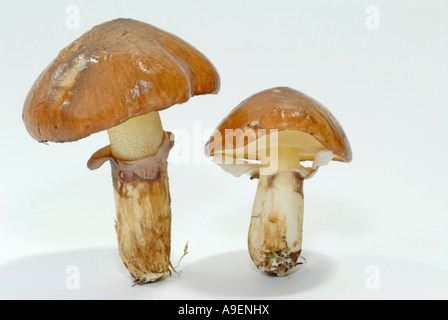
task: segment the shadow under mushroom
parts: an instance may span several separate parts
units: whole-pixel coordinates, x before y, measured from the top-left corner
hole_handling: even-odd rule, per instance
[[[185,267],[185,274],[189,274],[182,280],[193,288],[206,293],[219,296],[223,295],[261,298],[266,297],[278,296],[279,297],[309,290],[324,284],[332,274],[335,268],[334,262],[325,255],[315,252],[305,251],[304,256],[311,262],[303,264],[296,272],[286,277],[275,277],[264,274],[253,266],[247,251],[233,251],[204,258],[192,263]]]

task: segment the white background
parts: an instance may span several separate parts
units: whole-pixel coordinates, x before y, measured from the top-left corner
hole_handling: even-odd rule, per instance
[[[160,1],[2,1],[0,10],[0,298],[249,299],[351,299],[448,298],[448,201],[447,130],[448,110],[448,3],[444,1],[359,1]],[[91,154],[108,143],[107,134],[102,132],[75,143],[43,145],[31,139],[22,123],[21,114],[25,96],[39,74],[64,47],[95,25],[119,17],[127,17],[147,22],[177,35],[195,46],[213,62],[222,77],[219,95],[193,97],[188,103],[160,112],[165,130],[187,130],[191,135],[190,162],[180,164],[170,159],[169,171],[172,202],[172,259],[175,265],[182,254],[185,243],[189,240],[189,253],[178,268],[184,273],[155,284],[131,287],[131,280],[119,258],[114,227],[115,212],[109,165],[92,173],[85,164]],[[324,104],[338,119],[347,133],[355,157],[351,164],[331,163],[305,183],[305,216],[303,253],[308,262],[301,270],[286,278],[273,278],[257,273],[247,253],[247,235],[256,182],[244,177],[234,178],[202,158],[203,132],[213,128],[242,100],[256,92],[275,86],[289,86],[309,94]],[[80,11],[80,29],[71,30],[66,27],[68,5],[76,5]],[[376,5],[380,11],[380,29],[371,30],[366,27],[368,5]],[[79,289],[67,289],[70,266],[78,267],[80,276]],[[376,289],[369,286],[373,275],[379,276]]]

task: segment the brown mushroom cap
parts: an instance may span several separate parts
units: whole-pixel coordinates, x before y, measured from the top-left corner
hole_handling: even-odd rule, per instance
[[[279,146],[301,148],[300,160],[313,160],[318,151],[331,150],[334,155],[333,160],[350,162],[352,158],[352,152],[347,138],[341,126],[333,115],[321,104],[312,98],[296,90],[285,87],[277,87],[260,92],[248,98],[235,108],[219,125],[216,130],[216,135],[212,136],[205,146],[205,153],[208,157],[220,154],[231,154],[235,157],[235,149],[244,148],[269,134],[269,130],[278,130]],[[257,157],[249,156],[246,150],[243,154],[245,159],[253,159]]]
[[[23,120],[28,131],[32,137],[41,142],[49,141],[60,142],[76,141],[93,133],[105,130],[120,124],[131,118],[150,112],[163,110],[173,105],[186,102],[191,96],[218,92],[220,83],[218,73],[208,59],[196,49],[179,38],[148,24],[130,19],[117,19],[94,27],[59,53],[57,57],[43,72],[35,82],[24,103]]]

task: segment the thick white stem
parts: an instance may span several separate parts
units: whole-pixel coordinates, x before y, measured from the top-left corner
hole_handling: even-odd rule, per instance
[[[153,282],[162,278],[169,272],[170,254],[170,243],[171,215],[169,185],[166,162],[161,168],[145,168],[145,162],[141,162],[142,168],[136,168],[135,172],[125,174],[117,163],[112,161],[112,168],[116,209],[117,218],[116,223],[116,228],[120,254],[125,265],[138,284]],[[160,117],[156,111],[130,120],[118,126],[108,130],[111,146],[111,152],[114,158],[123,162],[130,161],[134,162],[156,154],[166,136],[161,124]],[[139,175],[139,172],[158,170],[156,177],[148,179]]]
[[[169,184],[166,164],[160,171],[159,178],[152,180],[147,180],[136,177],[129,179],[120,173],[120,168],[113,165],[113,175],[116,212],[117,217],[115,226],[117,234],[120,255],[126,267],[133,277],[136,284],[141,284],[160,280],[169,272],[171,231],[171,216]]]
[[[285,276],[294,271],[301,253],[303,222],[303,179],[297,171],[292,170],[296,166],[300,165],[297,151],[291,150],[279,150],[278,159],[278,172],[270,176],[260,175],[257,191],[253,207],[248,239],[249,253],[257,268],[266,273],[277,276]]]

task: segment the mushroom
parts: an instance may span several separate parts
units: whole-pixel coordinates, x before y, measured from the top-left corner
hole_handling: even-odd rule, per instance
[[[96,26],[64,49],[36,80],[24,103],[23,120],[30,135],[40,142],[69,142],[79,140],[97,132],[107,130],[111,145],[98,150],[88,161],[88,169],[95,170],[108,160],[111,164],[116,210],[116,230],[121,258],[137,284],[158,281],[170,273],[171,210],[167,168],[167,157],[174,143],[174,135],[164,131],[158,112],[176,104],[184,103],[192,96],[219,92],[220,83],[217,71],[207,58],[196,49],[176,36],[145,23],[130,19],[116,19]]]
[[[303,200],[303,180],[311,177],[319,167],[326,164],[331,160],[350,162],[352,158],[351,148],[343,129],[333,115],[321,104],[307,95],[288,87],[277,87],[260,92],[248,98],[235,108],[219,125],[205,146],[205,154],[210,157],[226,171],[238,177],[246,173],[250,174],[252,179],[259,178],[258,186],[253,206],[248,238],[248,247],[251,258],[258,269],[268,274],[276,276],[285,276],[297,270],[302,252]],[[313,161],[313,165],[309,168],[302,161]]]

